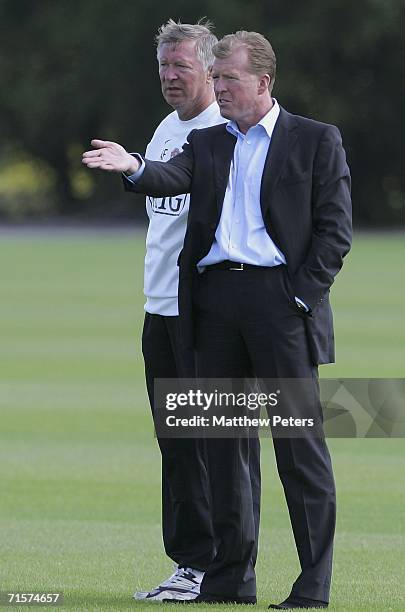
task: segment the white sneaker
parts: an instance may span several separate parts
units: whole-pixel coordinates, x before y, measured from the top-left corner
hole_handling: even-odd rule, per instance
[[[188,567],[184,568],[177,568],[175,572],[165,581],[150,592],[138,592],[134,594],[133,598],[137,600],[141,600],[153,602],[165,600],[182,601],[195,599],[200,593],[200,585],[205,573]]]

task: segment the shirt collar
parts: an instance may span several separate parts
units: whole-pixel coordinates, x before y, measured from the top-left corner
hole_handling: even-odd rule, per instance
[[[273,105],[269,112],[255,125],[261,125],[266,132],[269,138],[271,138],[277,120],[280,113],[280,108],[278,103],[276,99],[272,98],[273,102]],[[240,135],[244,137],[245,135],[240,132],[239,128],[236,122],[231,120],[226,124],[226,128],[228,131],[236,136]]]

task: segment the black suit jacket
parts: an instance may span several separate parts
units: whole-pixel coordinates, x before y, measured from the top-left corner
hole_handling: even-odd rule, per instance
[[[298,295],[310,308],[312,313],[304,316],[313,363],[317,364],[334,362],[334,342],[332,314],[329,302],[329,290],[351,244],[351,217],[350,176],[339,131],[336,127],[291,114],[282,108],[272,136],[261,182],[261,208],[267,232],[285,256],[290,280],[291,299]],[[125,189],[158,197],[190,192],[191,196],[187,232],[180,257],[179,308],[184,344],[190,347],[193,343],[193,311],[192,304],[193,282],[197,274],[196,264],[208,253],[212,245],[220,217],[236,140],[226,129],[225,124],[191,132],[181,154],[166,163],[146,161],[144,173],[135,185],[125,180]]]

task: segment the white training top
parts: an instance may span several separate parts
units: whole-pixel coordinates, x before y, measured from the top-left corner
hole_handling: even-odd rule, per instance
[[[147,299],[145,309],[148,313],[169,316],[178,316],[178,271],[177,262],[179,254],[182,248],[186,229],[190,198],[190,194],[182,194],[174,197],[154,198],[147,196],[146,201],[146,209],[150,221],[146,241],[146,249],[144,283],[144,292]],[[180,120],[176,111],[169,114],[158,126],[146,150],[145,157],[150,160],[165,162],[181,152],[188,135],[192,130],[206,128],[226,121],[220,114],[218,106],[215,101],[200,114],[191,120],[185,121]]]

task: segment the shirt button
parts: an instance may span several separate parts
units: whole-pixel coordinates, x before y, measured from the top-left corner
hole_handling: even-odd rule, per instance
[[[236,219],[235,222],[237,224],[239,224],[240,220],[238,219]]]

